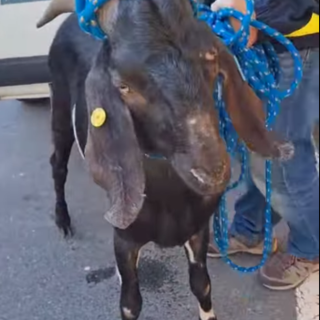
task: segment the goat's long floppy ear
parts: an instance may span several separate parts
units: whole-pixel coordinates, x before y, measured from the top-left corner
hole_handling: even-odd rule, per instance
[[[291,158],[294,152],[294,148],[292,144],[278,140],[275,134],[266,129],[266,114],[264,110],[263,103],[256,95],[246,81],[244,81],[232,54],[223,46],[219,40],[215,40],[218,42],[219,54],[219,68],[225,79],[224,90],[224,97],[226,104],[228,113],[235,128],[241,140],[243,140],[251,151],[255,152],[266,158],[278,158],[284,160]]]
[[[89,132],[85,155],[89,169],[96,183],[108,192],[109,198],[111,203],[105,217],[115,228],[125,229],[131,225],[136,219],[142,207],[144,201],[145,181],[145,177],[143,167],[143,156],[135,133],[134,126],[129,110],[123,102],[117,89],[112,83],[108,68],[108,55],[104,49],[102,51],[89,75],[86,84],[86,92],[89,121]],[[95,126],[91,119],[92,115],[98,107],[102,113],[102,116],[106,115],[106,121],[99,127]]]

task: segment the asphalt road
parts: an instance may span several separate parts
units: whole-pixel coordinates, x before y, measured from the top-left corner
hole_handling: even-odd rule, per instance
[[[118,305],[119,288],[114,269],[114,258],[112,250],[112,229],[103,218],[105,203],[103,193],[92,182],[75,147],[70,164],[70,172],[67,187],[67,197],[76,232],[75,238],[66,242],[56,230],[53,220],[54,195],[48,159],[51,151],[49,123],[50,109],[46,106],[27,106],[14,101],[8,102],[1,101],[0,106],[0,320],[119,320]],[[144,300],[144,309],[140,320],[197,320],[197,305],[189,290],[187,274],[187,264],[182,249],[163,251],[151,245],[145,249],[142,259],[140,271]],[[255,276],[244,276],[231,271],[222,261],[209,261],[213,285],[213,297],[216,310],[220,320],[296,320],[296,299],[293,292],[283,293],[273,293],[262,288],[258,283]],[[243,256],[240,261],[244,264],[257,262]]]

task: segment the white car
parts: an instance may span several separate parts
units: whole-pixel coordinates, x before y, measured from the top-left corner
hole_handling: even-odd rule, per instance
[[[53,39],[57,30],[67,15],[61,16],[43,28],[37,29],[36,24],[42,15],[48,5],[48,1],[16,0],[0,0],[0,99],[31,99],[46,98],[50,96],[49,91],[50,76],[47,64],[48,52]]]

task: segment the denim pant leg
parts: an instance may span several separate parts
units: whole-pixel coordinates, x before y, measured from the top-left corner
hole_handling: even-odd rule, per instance
[[[230,234],[242,242],[250,247],[253,247],[261,243],[264,239],[265,218],[266,206],[265,197],[254,183],[251,177],[247,182],[245,194],[235,203],[235,211],[236,213],[230,230]],[[272,213],[272,222],[274,226],[281,221],[281,218],[277,212],[273,210]]]
[[[287,162],[274,161],[273,168],[273,209],[281,215],[287,222],[290,228],[288,252],[300,258],[313,259],[319,256],[319,174],[316,168],[316,161],[314,145],[312,139],[312,133],[314,126],[319,120],[319,50],[307,50],[301,52],[304,63],[304,77],[301,85],[293,97],[285,100],[281,107],[281,111],[274,128],[281,136],[293,142],[295,146],[295,155],[293,159]],[[263,233],[265,194],[265,182],[264,169],[265,161],[256,155],[252,155],[251,160],[252,178],[255,184],[249,184],[248,193],[236,204],[236,216],[232,228],[232,233],[237,236],[245,237],[250,244],[262,239]],[[290,55],[286,53],[280,56],[283,75],[281,86],[287,89],[293,77],[293,63]]]

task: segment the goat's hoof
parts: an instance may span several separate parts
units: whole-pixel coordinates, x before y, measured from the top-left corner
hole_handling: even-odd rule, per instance
[[[58,204],[57,202],[56,207],[56,216],[55,221],[57,226],[64,236],[65,238],[69,237],[73,237],[74,233],[73,229],[71,225],[71,221],[66,203]]]
[[[73,226],[69,226],[67,227],[61,227],[59,228],[61,231],[65,239],[70,238],[72,238],[74,235],[74,231],[72,227]]]
[[[74,231],[70,223],[68,222],[63,221],[59,220],[56,220],[56,224],[58,228],[61,232],[63,234],[64,238],[73,237],[74,235]]]

